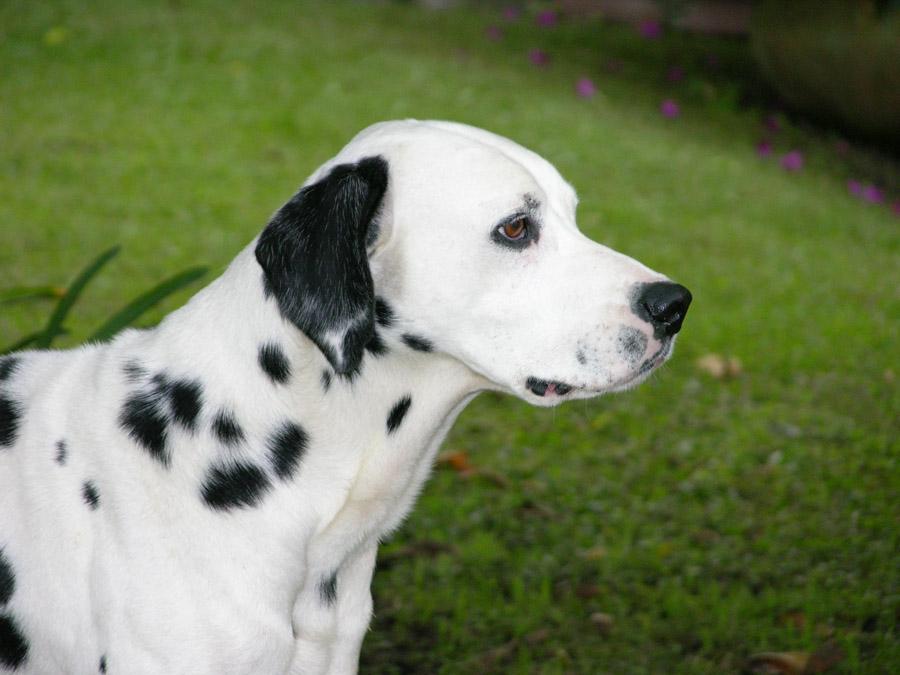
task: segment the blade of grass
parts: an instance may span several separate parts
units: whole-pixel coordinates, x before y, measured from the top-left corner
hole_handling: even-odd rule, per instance
[[[119,252],[120,246],[115,246],[104,252],[84,268],[68,288],[65,294],[59,301],[44,330],[34,344],[39,348],[48,348],[54,339],[62,333],[64,320],[89,281]]]
[[[59,298],[65,294],[65,290],[58,287],[46,285],[48,286],[19,286],[0,290],[0,304],[20,301],[35,298]]]
[[[18,341],[0,350],[0,356],[13,352],[18,351],[34,343],[43,333],[43,331],[38,331],[27,335]]]
[[[166,280],[139,296],[113,315],[99,328],[90,336],[89,341],[103,341],[109,339],[121,330],[132,323],[144,313],[171,294],[192,283],[206,274],[208,267],[195,267],[184,271]]]

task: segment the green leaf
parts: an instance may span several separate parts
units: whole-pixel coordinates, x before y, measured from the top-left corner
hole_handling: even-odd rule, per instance
[[[62,333],[64,320],[89,281],[99,272],[102,267],[118,254],[120,247],[115,246],[100,255],[86,267],[80,273],[68,288],[65,294],[59,301],[44,330],[35,341],[35,345],[39,348],[48,348],[54,339]]]
[[[47,286],[19,286],[0,290],[0,303],[10,303],[35,298],[46,298],[61,297],[65,290],[60,290],[58,287],[46,285]]]
[[[28,335],[16,342],[0,350],[0,356],[13,352],[18,351],[34,343],[43,333],[43,331],[38,331]]]
[[[144,313],[170,295],[200,278],[207,273],[207,267],[195,267],[184,271],[164,281],[135,299],[113,315],[98,329],[90,336],[89,341],[104,341],[109,339],[121,330],[131,324]]]

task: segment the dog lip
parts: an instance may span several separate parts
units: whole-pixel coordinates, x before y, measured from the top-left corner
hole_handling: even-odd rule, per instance
[[[635,382],[639,381],[664,362],[671,353],[674,340],[670,338],[665,340],[659,350],[644,361],[641,365],[632,375],[621,381],[607,386],[598,388],[587,385],[576,385],[554,380],[545,380],[531,376],[527,378],[525,386],[530,392],[539,397],[545,397],[555,394],[559,396],[564,396],[572,392],[581,392],[591,395],[601,395],[608,392],[619,391],[623,388],[627,388]]]
[[[537,396],[541,397],[553,395],[564,396],[577,387],[560,381],[540,379],[530,375],[526,380],[526,388]]]

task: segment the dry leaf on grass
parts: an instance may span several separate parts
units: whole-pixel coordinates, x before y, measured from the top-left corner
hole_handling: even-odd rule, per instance
[[[439,466],[448,466],[459,473],[465,475],[470,473],[475,470],[469,459],[468,454],[464,451],[453,451],[440,454],[437,461]]]
[[[749,672],[758,675],[782,674],[787,675],[803,675],[810,657],[809,652],[763,652],[750,657],[748,663]]]
[[[515,638],[503,644],[484,652],[478,659],[484,667],[494,666],[498,661],[504,660],[513,654],[523,642],[529,644],[538,644],[544,642],[551,636],[551,632],[549,628],[542,628],[531,632],[520,638]]]
[[[844,659],[845,655],[842,649],[834,642],[828,642],[813,653],[803,652],[768,652],[752,655],[748,661],[748,670],[755,675],[821,675],[829,672]]]
[[[588,560],[599,560],[605,558],[608,552],[606,548],[601,545],[596,545],[581,552],[581,556]]]
[[[595,625],[603,635],[608,635],[612,631],[614,624],[614,620],[611,615],[603,612],[596,612],[590,615],[590,622]]]
[[[454,470],[461,476],[466,478],[477,477],[481,477],[499,487],[504,488],[510,487],[510,481],[500,473],[490,469],[476,468],[471,462],[468,455],[465,451],[452,451],[440,455],[437,460],[438,467],[448,467]]]
[[[701,357],[696,360],[695,364],[698,369],[716,379],[720,380],[733,378],[739,376],[743,371],[742,363],[737,357],[728,357],[714,353],[710,353]]]
[[[450,544],[433,540],[420,540],[409,544],[398,549],[386,552],[378,557],[378,565],[380,569],[385,569],[400,561],[408,558],[422,556],[422,557],[433,558],[441,554],[458,555],[458,549]]]

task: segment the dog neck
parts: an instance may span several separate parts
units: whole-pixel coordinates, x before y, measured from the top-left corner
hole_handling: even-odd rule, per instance
[[[255,526],[243,529],[267,540],[269,551],[274,538],[306,556],[306,564],[316,568],[316,551],[349,553],[364,540],[381,537],[402,522],[430,470],[437,448],[460,411],[483,386],[483,381],[463,364],[403,332],[403,316],[380,322],[358,373],[353,378],[336,374],[315,344],[281,315],[275,301],[265,295],[261,271],[249,246],[235,259],[224,274],[148,334],[142,352],[153,355],[145,366],[145,383],[164,373],[169,382],[189,381],[199,383],[202,409],[189,436],[179,443],[178,417],[172,422],[170,470],[190,478],[197,493],[197,476],[203,476],[199,492],[210,511],[234,514],[224,521],[234,523],[254,519]],[[232,470],[243,466],[243,475]],[[241,485],[242,477],[253,484]],[[335,562],[322,560],[321,567]]]

